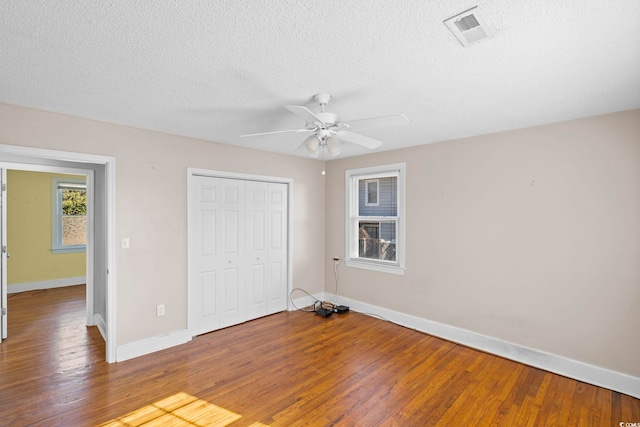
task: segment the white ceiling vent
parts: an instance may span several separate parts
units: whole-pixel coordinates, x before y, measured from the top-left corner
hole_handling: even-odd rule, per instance
[[[444,21],[445,24],[462,44],[464,46],[468,46],[489,38],[493,37],[493,33],[488,27],[477,6],[466,11],[451,17]]]

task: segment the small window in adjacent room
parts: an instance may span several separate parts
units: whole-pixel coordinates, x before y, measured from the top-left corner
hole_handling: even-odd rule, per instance
[[[346,204],[347,208],[346,219],[346,262],[347,266],[399,274],[404,274],[404,236],[405,232],[404,207],[405,164],[401,163],[346,171]]]
[[[52,252],[57,253],[81,252],[86,250],[87,234],[87,196],[86,183],[85,179],[56,177],[52,179]]]

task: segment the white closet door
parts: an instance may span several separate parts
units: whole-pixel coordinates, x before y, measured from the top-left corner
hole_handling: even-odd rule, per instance
[[[246,261],[247,269],[246,280],[247,302],[247,320],[267,315],[267,228],[268,184],[263,182],[247,181],[246,192],[247,197],[246,212]]]
[[[218,216],[219,195],[218,186],[219,180],[215,178],[192,176],[190,184],[189,217],[188,221],[189,227],[189,300],[188,305],[190,329],[193,336],[220,328],[220,318],[218,306],[218,299],[220,279],[220,262],[218,242],[219,225]]]
[[[240,180],[226,179],[220,179],[220,200],[218,220],[220,221],[219,228],[221,235],[216,244],[220,245],[221,263],[221,284],[219,288],[218,298],[221,305],[220,324],[221,328],[240,323],[246,320],[244,307],[245,291],[244,247],[245,233],[245,182]]]
[[[279,183],[268,183],[268,224],[267,229],[268,235],[267,242],[268,246],[267,289],[267,315],[286,310],[287,305],[287,249],[288,245],[287,232],[287,224],[288,200],[287,185]]]
[[[190,206],[190,243],[189,262],[191,271],[189,289],[189,314],[192,333],[196,335],[242,322],[244,318],[244,282],[243,259],[241,253],[244,242],[244,221],[245,197],[243,181],[195,176],[192,182]]]
[[[188,229],[189,235],[189,329],[194,336],[287,309],[287,279],[288,185],[281,184],[208,177],[190,176]]]

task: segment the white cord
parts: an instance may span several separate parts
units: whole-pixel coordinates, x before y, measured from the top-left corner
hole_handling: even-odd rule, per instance
[[[334,269],[335,289],[334,301],[333,303],[334,305],[338,305],[337,303],[338,299],[339,291],[338,292],[339,284],[339,278],[338,269],[340,261],[341,260],[334,260]]]
[[[299,291],[303,292],[314,300],[314,305],[320,301],[317,299],[312,295],[305,290],[300,288],[294,288],[290,293],[289,297],[292,305],[295,309],[300,311],[307,312],[314,312],[315,310],[314,309],[308,310],[303,309],[305,308],[300,308],[295,305],[293,298],[293,294],[295,291]]]

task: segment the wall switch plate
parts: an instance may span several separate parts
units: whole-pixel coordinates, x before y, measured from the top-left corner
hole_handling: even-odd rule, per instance
[[[165,305],[163,304],[158,304],[156,308],[156,313],[158,317],[160,316],[164,316],[165,314]]]

